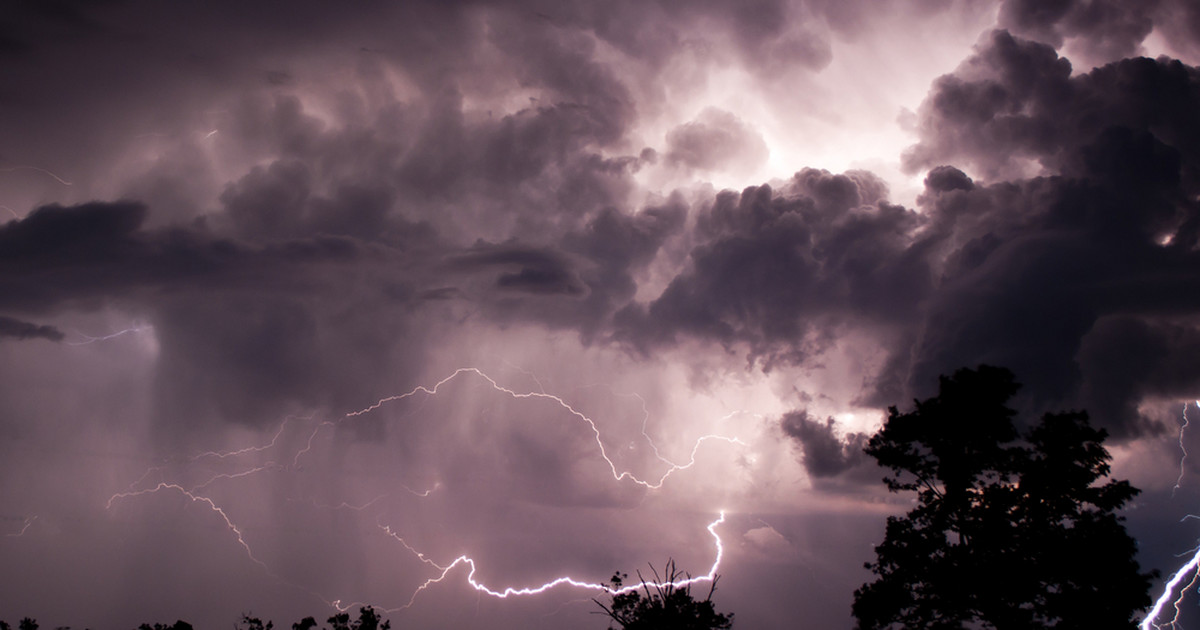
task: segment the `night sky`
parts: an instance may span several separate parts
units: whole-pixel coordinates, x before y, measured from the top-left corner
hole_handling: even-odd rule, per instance
[[[1200,410],[1200,4],[1184,0],[794,0],[514,0],[507,2],[9,2],[0,7],[0,619],[103,629],[185,619],[199,628],[228,628],[248,612],[281,626],[369,603],[402,628],[607,628],[589,588],[560,585],[535,595],[489,595],[567,577],[593,583],[674,560],[692,575],[721,574],[714,600],[742,629],[850,629],[852,592],[864,581],[887,515],[906,511],[910,497],[889,494],[861,448],[887,411],[935,393],[938,375],[981,363],[1009,367],[1024,385],[1015,404],[1028,422],[1047,410],[1084,409],[1109,433],[1115,475],[1144,490],[1125,513],[1144,568],[1161,570],[1154,597],[1200,538],[1200,456],[1200,439],[1180,427]],[[1200,620],[1194,591],[1183,601],[1184,620]]]

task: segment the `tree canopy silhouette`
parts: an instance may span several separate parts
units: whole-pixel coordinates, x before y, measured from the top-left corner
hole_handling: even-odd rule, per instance
[[[624,630],[727,630],[732,627],[733,614],[716,613],[712,598],[718,580],[715,576],[711,582],[707,596],[701,601],[692,597],[690,585],[679,587],[674,585],[686,577],[677,569],[673,561],[668,560],[662,576],[652,567],[654,581],[646,581],[639,572],[640,588],[621,593],[628,574],[614,573],[609,588],[614,592],[611,603],[607,605],[599,600],[593,600],[611,620]]]
[[[1048,413],[1026,433],[1017,431],[1007,402],[1019,388],[1012,373],[1002,368],[983,366],[941,377],[938,396],[915,403],[915,410],[902,414],[893,406],[883,427],[869,441],[865,451],[893,474],[883,480],[892,492],[916,492],[916,507],[902,517],[889,517],[884,541],[876,547],[877,559],[865,565],[879,577],[857,589],[852,610],[859,629],[1057,628],[1135,628],[1134,614],[1151,603],[1148,592],[1153,573],[1142,573],[1136,559],[1136,545],[1116,512],[1140,491],[1125,481],[1108,480],[1110,455],[1102,444],[1107,432],[1090,427],[1086,412]]]

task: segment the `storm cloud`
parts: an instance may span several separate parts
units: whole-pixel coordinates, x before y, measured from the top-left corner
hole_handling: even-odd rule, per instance
[[[661,2],[435,2],[262,5],[50,2],[13,7],[0,29],[0,208],[12,218],[0,226],[0,462],[0,565],[36,567],[0,587],[0,613],[38,617],[44,625],[119,626],[184,617],[201,626],[235,622],[248,609],[282,623],[350,602],[375,604],[409,627],[586,626],[588,599],[564,586],[534,597],[492,598],[471,587],[454,558],[467,553],[489,588],[534,586],[566,573],[592,582],[672,556],[695,575],[709,570],[718,533],[725,543],[718,602],[749,627],[848,627],[849,603],[886,512],[899,509],[861,448],[890,407],[932,394],[939,375],[982,363],[1009,367],[1024,385],[1016,402],[1024,416],[1083,407],[1110,433],[1118,470],[1146,489],[1140,532],[1170,532],[1178,519],[1168,494],[1196,480],[1191,463],[1176,466],[1179,412],[1200,390],[1200,201],[1200,13],[1187,2],[857,2]],[[1169,568],[1166,544],[1147,550],[1146,566]]]

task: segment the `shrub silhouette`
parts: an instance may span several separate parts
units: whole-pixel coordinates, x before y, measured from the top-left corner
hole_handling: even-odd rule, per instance
[[[608,605],[598,600],[593,600],[611,620],[624,630],[726,630],[732,627],[733,614],[716,613],[712,599],[718,581],[715,575],[711,582],[707,596],[701,601],[692,597],[690,584],[681,587],[673,585],[688,577],[677,570],[674,561],[669,560],[666,564],[662,578],[652,566],[654,581],[646,581],[639,572],[640,588],[621,593],[628,575],[617,572],[612,578],[609,587],[614,593]]]

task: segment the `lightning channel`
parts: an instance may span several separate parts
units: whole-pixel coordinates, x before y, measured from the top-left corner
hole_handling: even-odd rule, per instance
[[[19,537],[23,536],[33,523],[38,517],[35,515],[31,517],[25,518],[23,522],[23,526],[19,532],[5,534],[5,537]]]
[[[558,396],[541,392],[518,392],[503,386],[478,368],[465,367],[458,369],[431,387],[420,385],[405,393],[382,398],[375,403],[362,409],[345,414],[343,420],[365,415],[378,409],[387,404],[409,398],[421,393],[431,396],[436,395],[442,386],[465,374],[473,374],[486,381],[495,391],[503,393],[514,399],[539,399],[551,401],[589,426],[599,450],[600,454],[607,464],[614,479],[618,482],[628,480],[649,489],[660,489],[668,478],[675,472],[691,468],[696,463],[696,455],[701,444],[706,441],[713,440],[746,446],[739,438],[712,434],[701,436],[695,443],[687,463],[680,465],[661,456],[651,440],[650,443],[659,459],[668,464],[668,469],[656,480],[641,479],[630,471],[619,471],[617,466],[613,461],[603,443],[601,432],[593,419],[576,409]],[[643,427],[643,435],[649,438]]]
[[[1179,475],[1171,493],[1172,499],[1180,488],[1185,474],[1185,463],[1188,456],[1188,452],[1185,446],[1184,441],[1186,430],[1189,425],[1189,420],[1187,414],[1188,403],[1185,403],[1182,411],[1182,420],[1179,432],[1178,442],[1181,455],[1179,465]],[[1200,400],[1196,400],[1196,405],[1200,409]]]
[[[152,328],[149,326],[135,323],[134,325],[116,332],[107,335],[96,337],[88,335],[79,331],[75,331],[79,336],[83,338],[83,341],[66,341],[67,345],[78,346],[87,345],[112,339],[129,334],[143,332]]]
[[[1140,630],[1169,628],[1174,629],[1179,628],[1179,619],[1182,612],[1182,604],[1187,592],[1197,585],[1200,580],[1200,545],[1177,557],[1190,556],[1189,561],[1175,571],[1164,585],[1163,590],[1139,625]],[[1180,472],[1172,491],[1172,498],[1181,486],[1185,473],[1185,464],[1188,454],[1184,443],[1185,431],[1189,424],[1187,416],[1187,403],[1183,409],[1179,438],[1179,447],[1182,453],[1180,460]],[[1154,622],[1161,616],[1168,605],[1173,608],[1174,614],[1171,619],[1162,624]],[[1200,517],[1190,514],[1182,517],[1181,522]],[[1200,400],[1195,400],[1196,407],[1200,409]]]
[[[132,497],[154,494],[166,490],[172,490],[178,492],[195,503],[204,503],[223,520],[227,528],[235,537],[237,542],[244,550],[249,559],[260,566],[270,575],[275,576],[268,566],[254,555],[252,549],[245,540],[242,532],[230,518],[227,513],[210,498],[195,494],[178,484],[161,482],[154,487],[141,490],[118,493],[110,497],[105,508],[111,510],[114,502]]]
[[[39,167],[27,165],[16,165],[9,167],[0,167],[0,172],[13,172],[19,170],[32,170],[40,172],[49,176],[57,181],[61,184],[67,186],[73,186],[73,183],[64,179],[56,174],[48,170]]]
[[[469,567],[466,581],[475,591],[494,598],[505,599],[515,596],[537,595],[560,586],[566,586],[618,595],[640,589],[643,583],[631,584],[615,590],[608,584],[584,581],[568,576],[562,576],[536,586],[524,587],[507,587],[497,590],[482,583],[476,579],[477,566],[475,560],[466,555],[460,555],[448,564],[443,566],[431,560],[423,553],[414,548],[388,526],[379,525],[384,531],[424,563],[440,571],[439,575],[428,579],[417,588],[407,604],[393,609],[382,609],[388,612],[395,612],[411,607],[422,592],[431,586],[441,582],[459,565]],[[717,518],[705,527],[714,540],[715,554],[714,560],[707,573],[670,582],[643,582],[648,586],[668,586],[680,588],[701,582],[710,582],[715,578],[724,554],[723,541],[715,529],[725,521],[725,511],[721,510]],[[347,604],[343,611],[362,602]]]
[[[494,391],[515,399],[539,399],[557,405],[568,414],[587,425],[614,481],[635,483],[651,490],[660,489],[673,473],[691,468],[696,463],[698,451],[704,443],[715,440],[744,446],[739,438],[719,435],[705,435],[696,439],[686,463],[677,463],[662,455],[648,433],[649,413],[642,398],[643,411],[642,434],[654,451],[657,458],[669,466],[661,476],[642,479],[628,470],[621,471],[608,454],[598,423],[561,397],[541,391],[520,392],[504,386],[478,368],[464,366],[431,385],[421,385],[403,393],[382,398],[370,405],[344,414],[337,419],[316,422],[301,447],[292,454],[290,463],[282,464],[276,459],[231,472],[220,472],[190,486],[166,478],[167,466],[152,467],[123,491],[113,494],[105,505],[109,511],[119,502],[162,492],[177,492],[194,503],[201,503],[218,516],[248,558],[263,569],[267,575],[306,592],[342,612],[356,604],[344,604],[341,599],[331,601],[274,573],[269,566],[255,555],[242,530],[214,499],[200,492],[220,480],[236,480],[267,471],[290,472],[301,470],[300,459],[312,451],[317,437],[323,431],[367,415],[389,404],[420,395],[435,396],[452,380],[468,377],[482,378]],[[466,583],[482,595],[503,599],[511,597],[536,595],[560,586],[603,591],[618,594],[640,587],[634,584],[616,591],[604,584],[563,576],[536,586],[492,587],[477,579],[478,566],[473,558],[464,554],[448,562],[438,562],[410,544],[397,532],[377,520],[376,525],[435,573],[415,589],[407,604],[395,609],[379,608],[391,613],[411,606],[424,591],[443,581],[459,566],[467,568]],[[192,463],[204,460],[223,460],[265,452],[277,446],[289,427],[297,418],[288,416],[265,443],[224,451],[207,451],[187,457],[183,463]],[[723,558],[724,548],[716,528],[725,521],[725,512],[721,511],[719,516],[706,527],[715,542],[715,560],[707,573],[670,583],[677,587],[713,579]],[[346,503],[331,505],[311,501],[318,508],[364,511],[387,495],[380,495],[361,505]],[[400,484],[408,492],[418,497],[427,497],[442,486],[439,481],[427,490],[416,490]],[[151,487],[148,482],[157,471],[159,478]],[[311,416],[303,420],[312,422]]]

